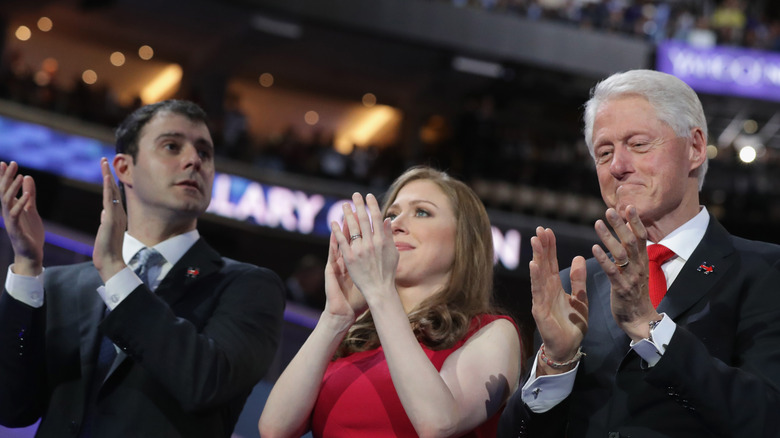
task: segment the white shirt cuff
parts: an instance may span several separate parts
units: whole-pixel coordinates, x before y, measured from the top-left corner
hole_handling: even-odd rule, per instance
[[[39,308],[43,306],[44,302],[44,283],[43,279],[45,267],[38,276],[27,276],[15,274],[12,270],[13,264],[9,265],[5,284],[5,288],[11,297],[34,308]]]
[[[105,286],[98,287],[97,291],[110,310],[115,308],[134,290],[143,283],[130,267],[126,267],[106,281]]]
[[[663,317],[656,327],[650,331],[650,337],[636,342],[631,341],[630,347],[646,361],[649,367],[653,367],[659,362],[665,351],[676,329],[676,323],[664,313],[661,313]]]
[[[569,396],[573,388],[579,363],[571,370],[561,374],[540,376],[536,377],[536,370],[539,358],[539,354],[537,353],[532,367],[530,376],[522,388],[521,398],[533,413],[540,413],[547,412]]]

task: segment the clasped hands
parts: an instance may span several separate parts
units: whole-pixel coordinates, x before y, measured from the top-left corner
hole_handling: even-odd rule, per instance
[[[344,317],[353,322],[368,306],[369,300],[381,298],[397,294],[395,287],[395,276],[399,255],[394,243],[390,219],[383,218],[375,195],[368,194],[365,199],[358,193],[354,193],[352,198],[356,211],[347,203],[343,204],[344,222],[342,227],[335,221],[331,223],[331,235],[329,253],[326,268],[326,313]]]
[[[529,265],[533,305],[532,313],[545,346],[545,353],[552,361],[563,363],[574,357],[580,346],[588,328],[588,298],[586,290],[586,266],[584,257],[578,256],[573,259],[570,272],[571,294],[566,294],[560,281],[554,232],[538,226],[536,235],[531,240],[533,258]],[[634,206],[627,206],[623,213],[626,220],[622,219],[616,210],[611,208],[606,211],[606,220],[615,232],[614,236],[602,219],[596,222],[595,229],[606,250],[595,244],[592,249],[593,255],[610,280],[611,286],[610,302],[613,317],[619,326],[634,341],[649,337],[648,321],[661,319],[651,304],[648,291],[648,259],[646,251],[647,232]],[[553,374],[567,371],[569,369],[553,369],[540,361],[536,375]]]

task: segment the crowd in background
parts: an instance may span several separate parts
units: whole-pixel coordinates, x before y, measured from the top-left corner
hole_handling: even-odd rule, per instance
[[[562,118],[559,107],[520,115],[492,92],[464,97],[461,107],[448,114],[432,114],[421,126],[405,127],[406,132],[432,132],[436,134],[401,139],[397,145],[378,147],[369,145],[354,148],[346,155],[336,150],[332,133],[321,131],[315,126],[310,133],[289,128],[281,133],[258,138],[249,135],[239,96],[227,95],[223,108],[208,108],[218,152],[222,157],[252,164],[259,168],[358,183],[380,191],[409,165],[428,164],[443,169],[473,184],[501,182],[515,189],[530,187],[542,191],[599,199],[594,168],[583,142],[577,104],[571,104],[572,114]],[[522,13],[532,18],[547,18],[563,20],[582,26],[641,34],[652,20],[657,31],[667,37],[679,38],[695,29],[706,29],[716,33],[719,43],[739,43],[772,48],[780,26],[759,19],[760,14],[736,0],[684,2],[673,2],[601,0],[597,1],[511,0],[454,0],[455,4]],[[40,81],[32,69],[21,64],[18,54],[4,52],[0,66],[0,98],[36,107],[111,127],[141,104],[140,98],[128,105],[120,105],[110,89],[103,86],[87,86],[77,77],[70,89],[58,89],[52,81]],[[780,176],[771,170],[780,162],[779,154],[770,146],[759,162],[748,165],[740,164],[732,155],[714,160],[703,197],[739,221],[780,220],[780,203],[767,201],[780,197]],[[488,207],[540,214],[503,198],[485,197]],[[197,93],[181,96],[198,102]],[[536,104],[539,109],[551,105],[545,101]],[[494,195],[496,190],[486,189],[487,195]],[[586,216],[580,219],[584,223],[591,219]],[[576,217],[560,217],[577,221]]]
[[[682,0],[676,1],[660,0],[438,0],[450,2],[457,7],[471,7],[522,16],[532,20],[552,20],[591,29],[637,36],[655,42],[673,39],[701,46],[726,45],[740,46],[766,50],[780,51],[780,18],[768,16],[764,8],[756,3],[743,0]]]

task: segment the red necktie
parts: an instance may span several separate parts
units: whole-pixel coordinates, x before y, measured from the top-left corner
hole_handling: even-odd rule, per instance
[[[649,293],[651,301],[654,307],[657,308],[667,291],[665,276],[660,266],[671,258],[675,256],[674,252],[661,244],[654,244],[647,247],[649,262]]]

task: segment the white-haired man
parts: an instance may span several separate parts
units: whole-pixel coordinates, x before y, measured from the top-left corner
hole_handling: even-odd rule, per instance
[[[595,226],[604,246],[594,245],[592,258],[575,257],[570,268],[558,274],[554,232],[540,227],[532,241],[534,256],[530,265],[534,314],[541,345],[522,390],[513,395],[501,419],[498,436],[637,437],[712,437],[777,436],[780,401],[780,281],[779,246],[732,237],[699,203],[699,193],[706,169],[707,128],[701,103],[693,90],[674,76],[648,70],[637,70],[613,75],[596,85],[585,109],[585,139],[594,158],[602,196],[608,207],[606,218],[615,234],[600,219]]]

